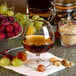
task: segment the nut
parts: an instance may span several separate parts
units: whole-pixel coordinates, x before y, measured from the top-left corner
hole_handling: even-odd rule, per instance
[[[74,63],[73,62],[69,62],[70,66],[70,67],[74,66]]]
[[[74,63],[73,62],[68,62],[68,61],[66,61],[65,60],[63,61],[65,63],[61,65],[64,65],[65,67],[71,67],[74,66]],[[65,62],[64,61],[65,61]]]
[[[61,61],[57,60],[53,62],[53,65],[57,66],[61,66],[61,64],[62,66]]]
[[[49,61],[52,62],[56,61],[58,59],[54,57],[52,58],[50,58]]]
[[[63,60],[61,62],[63,66],[67,61],[68,60]]]
[[[71,67],[69,62],[67,62],[63,65],[66,67]]]
[[[69,62],[70,66],[74,65],[73,64],[73,62]]]

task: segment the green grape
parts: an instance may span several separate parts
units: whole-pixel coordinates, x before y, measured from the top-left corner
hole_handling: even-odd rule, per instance
[[[25,24],[29,24],[29,21],[31,20],[26,20]]]
[[[8,12],[8,7],[5,5],[1,5],[0,8],[0,14],[4,14],[7,10]]]
[[[32,19],[28,19],[31,21],[32,21]]]
[[[20,23],[24,26],[26,22],[26,20],[21,20]]]
[[[43,22],[41,21],[35,21],[35,25],[36,23],[40,24],[43,24]]]
[[[21,18],[19,19],[22,20],[26,20],[26,15],[22,14]]]
[[[23,13],[20,19],[21,20],[28,20],[29,18],[30,17],[24,14]]]
[[[20,20],[20,19],[22,16],[22,14],[21,13],[17,13],[15,16],[16,18]]]
[[[8,11],[4,14],[7,14],[9,16],[13,16],[14,14],[14,12],[12,11]]]
[[[34,26],[34,22],[30,22],[32,23],[29,23],[29,25]]]
[[[12,63],[11,62],[9,58],[2,58],[0,61],[0,65],[3,66],[8,66]]]
[[[16,58],[12,60],[12,65],[16,67],[21,66],[22,65],[22,61],[20,59]]]
[[[36,28],[34,26],[30,25],[29,26],[26,33],[27,35],[31,35],[35,34],[36,30]]]
[[[40,30],[42,26],[42,23],[38,22],[34,25],[38,31],[39,30]]]
[[[39,17],[39,15],[35,15],[32,17],[33,20],[37,20]]]
[[[29,16],[27,14],[26,16],[26,20],[29,20]]]
[[[44,18],[39,18],[36,20],[44,20]]]

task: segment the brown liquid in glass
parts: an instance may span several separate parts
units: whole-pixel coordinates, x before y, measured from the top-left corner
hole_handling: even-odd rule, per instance
[[[45,39],[45,37],[41,35],[33,35],[31,36],[27,36],[22,43],[23,43],[23,45],[25,49],[26,50],[33,53],[43,53],[48,51],[51,50],[53,43],[53,41],[49,38]]]

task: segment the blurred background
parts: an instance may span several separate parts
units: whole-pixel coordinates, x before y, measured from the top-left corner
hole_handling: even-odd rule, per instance
[[[8,6],[13,6],[15,10],[15,12],[20,12],[25,13],[26,9],[26,0],[4,0],[0,0],[0,4],[1,4],[5,1],[7,2]]]

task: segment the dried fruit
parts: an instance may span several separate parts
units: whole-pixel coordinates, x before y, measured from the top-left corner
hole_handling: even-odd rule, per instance
[[[67,61],[68,60],[63,60],[61,62],[63,66]]]
[[[63,65],[66,67],[71,67],[75,64],[72,62],[67,62]]]
[[[37,70],[41,72],[44,72],[46,69],[47,68],[43,65],[38,65],[38,66]]]
[[[69,62],[67,62],[63,65],[66,67],[71,67]]]
[[[61,66],[61,64],[62,66],[61,61],[57,60],[53,62],[53,65],[57,66]]]
[[[75,65],[73,62],[69,62],[69,63],[71,67]]]
[[[63,66],[68,67],[70,67],[74,66],[74,63],[66,60],[62,60],[61,62]]]
[[[56,61],[58,59],[55,57],[51,58],[50,57],[49,61],[52,62]]]

